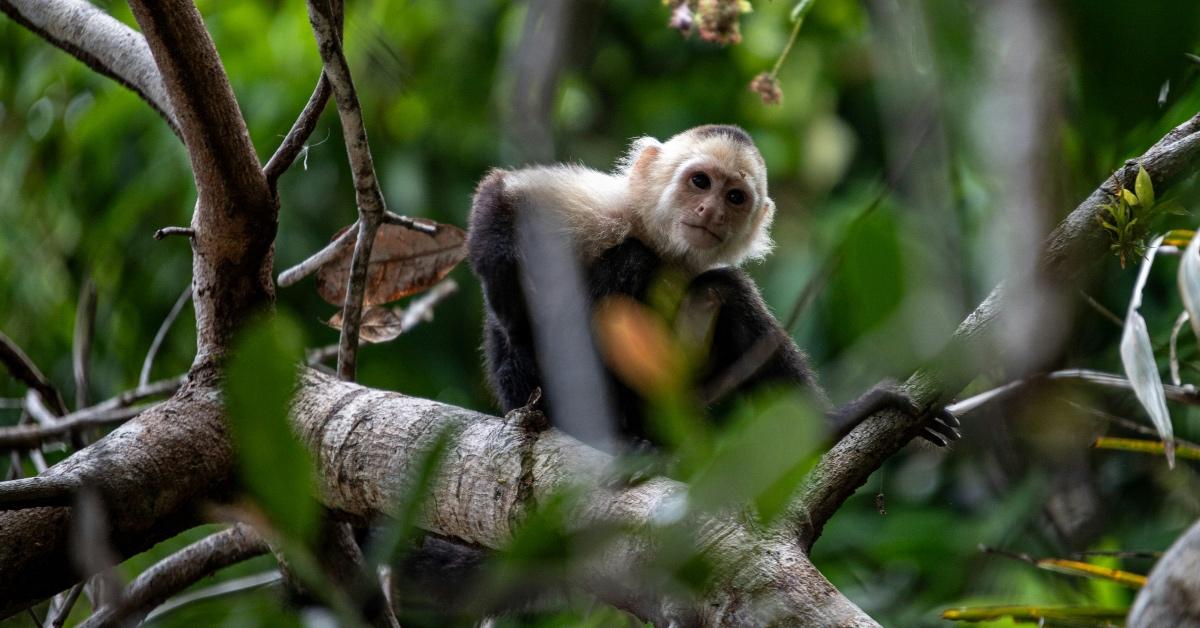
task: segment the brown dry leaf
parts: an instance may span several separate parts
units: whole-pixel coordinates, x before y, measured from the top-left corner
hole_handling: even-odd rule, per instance
[[[427,289],[447,275],[466,256],[465,231],[455,226],[439,223],[437,233],[432,235],[396,225],[386,224],[380,226],[376,236],[369,265],[364,300],[365,307],[387,303]],[[355,240],[351,237],[340,249],[337,255],[317,271],[317,285],[320,296],[329,303],[338,306],[343,304]],[[347,230],[347,226],[334,235],[335,240]]]
[[[668,327],[650,310],[635,300],[619,296],[606,298],[597,308],[594,322],[600,349],[605,361],[627,385],[648,396],[660,394],[679,385],[679,379],[683,370]]]
[[[359,330],[359,336],[360,342],[375,344],[387,342],[393,340],[404,332],[403,325],[403,310],[399,308],[395,309],[374,306],[364,309]],[[340,331],[342,327],[342,312],[338,311],[325,323],[331,327]]]

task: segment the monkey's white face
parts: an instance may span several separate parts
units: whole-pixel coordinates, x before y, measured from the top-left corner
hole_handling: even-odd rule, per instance
[[[682,170],[681,180],[676,185],[677,232],[689,246],[702,250],[713,249],[725,243],[734,235],[744,231],[754,206],[753,191],[740,173],[732,173],[710,164],[698,164]]]

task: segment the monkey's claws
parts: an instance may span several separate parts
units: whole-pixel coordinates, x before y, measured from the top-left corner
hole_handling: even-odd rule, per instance
[[[960,438],[959,428],[961,424],[957,417],[943,406],[924,409],[909,395],[890,381],[884,381],[874,387],[858,399],[837,409],[833,413],[835,432],[839,439],[867,417],[884,408],[892,408],[914,417],[927,416],[927,421],[918,435],[940,448]]]

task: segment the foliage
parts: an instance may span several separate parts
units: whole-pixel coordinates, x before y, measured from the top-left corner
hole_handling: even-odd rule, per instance
[[[885,376],[903,377],[929,358],[1003,271],[995,253],[1008,235],[996,226],[1010,200],[1043,193],[1040,189],[999,187],[972,137],[981,116],[985,62],[996,55],[975,26],[979,3],[943,0],[908,3],[919,22],[890,47],[882,3],[817,0],[799,17],[788,2],[706,3],[737,22],[703,21],[702,28],[739,45],[722,46],[666,29],[672,7],[643,0],[613,0],[586,24],[548,114],[557,158],[607,169],[632,136],[665,136],[698,123],[733,122],[748,129],[764,153],[778,210],[772,259],[750,270],[776,313],[785,314],[832,250],[843,258],[793,330],[836,400],[847,400]],[[813,557],[832,582],[885,625],[936,625],[944,608],[988,604],[1122,608],[1133,599],[1129,589],[1102,589],[975,551],[980,543],[1051,557],[1093,547],[1161,549],[1199,513],[1195,465],[1178,449],[1180,464],[1171,474],[1160,457],[1088,447],[1112,425],[1060,401],[1065,398],[1123,416],[1139,412],[1132,395],[1035,389],[1002,409],[965,416],[965,439],[947,453],[914,445],[886,465],[827,526]],[[152,240],[154,228],[188,223],[195,196],[185,151],[161,122],[138,98],[47,45],[10,20],[0,20],[0,224],[0,329],[19,342],[62,391],[72,390],[71,340],[78,288],[90,276],[100,292],[89,396],[98,400],[132,387],[156,329],[190,276],[190,252],[184,239]],[[511,136],[508,55],[521,36],[527,4],[502,1],[367,0],[348,4],[346,40],[388,206],[398,213],[464,226],[473,185],[489,168],[524,164],[523,138]],[[1184,52],[1200,52],[1200,4],[1169,1],[1062,0],[1055,60],[1058,127],[1037,140],[1053,153],[1051,224],[1125,161],[1200,108],[1200,85]],[[309,96],[320,66],[300,4],[199,1],[234,86],[256,147],[264,162]],[[813,459],[815,424],[786,420],[809,413],[797,399],[753,400],[726,430],[680,430],[704,446],[677,474],[701,480],[703,508],[750,500],[770,520]],[[491,411],[479,363],[480,298],[474,278],[461,266],[450,273],[462,288],[436,309],[436,321],[361,351],[362,383]],[[354,216],[353,191],[331,106],[304,157],[280,182],[281,218],[275,269],[289,268],[323,246]],[[1176,226],[1151,188],[1135,183],[1111,199],[1106,221],[1118,260],[1096,260],[1102,280],[1085,290],[1109,310],[1124,311],[1136,278],[1118,267],[1139,260],[1148,235]],[[264,512],[291,521],[302,538],[307,468],[274,421],[263,434],[239,437],[255,461],[295,470],[261,475]],[[520,537],[505,555],[505,583],[516,587],[524,567],[542,576],[596,543],[550,505],[534,529],[542,538]],[[260,356],[336,342],[313,279],[279,290],[279,310],[295,313],[295,328],[259,336],[245,369],[265,368]],[[289,624],[270,590],[260,589],[187,607],[155,621],[163,626]],[[1177,276],[1160,263],[1149,271],[1141,310],[1159,373],[1178,304]],[[1120,372],[1120,329],[1082,307],[1064,361]],[[162,377],[186,371],[195,352],[194,321],[185,313],[168,337],[154,372]],[[625,617],[583,602],[558,613],[500,620],[502,624],[611,625]],[[684,587],[701,580],[706,568],[686,546],[665,554],[661,572]],[[376,557],[403,552],[420,496],[398,505],[401,520]],[[914,134],[939,147],[943,162],[922,159],[898,168]],[[1171,407],[1178,439],[1200,435],[1194,410]],[[126,577],[180,546],[175,539],[121,566]],[[1186,373],[1199,365],[1196,343],[1181,343],[1178,362]],[[911,120],[927,110],[940,113],[938,129],[923,135]],[[1115,567],[1146,574],[1149,560],[1123,556]],[[217,574],[223,580],[269,567],[266,560]],[[0,374],[0,398],[23,395],[23,388]],[[123,2],[98,3],[127,24],[134,24]],[[856,220],[883,187],[888,193],[869,220]],[[1172,192],[1184,205],[1195,204],[1195,184]],[[0,405],[0,423],[15,424],[20,414]],[[917,93],[922,77],[934,77],[932,93]],[[676,540],[678,529],[664,523],[663,542]],[[912,73],[888,75],[889,58]],[[276,393],[291,374],[271,373]],[[1112,25],[1120,24],[1122,46],[1112,46]],[[438,625],[415,614],[404,625]],[[1004,380],[991,373],[978,389]],[[745,86],[766,73],[755,93]],[[1062,296],[1077,303],[1074,285]]]

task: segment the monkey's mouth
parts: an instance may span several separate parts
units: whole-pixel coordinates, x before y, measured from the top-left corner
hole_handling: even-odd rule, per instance
[[[684,232],[685,238],[694,246],[705,248],[715,246],[723,242],[724,238],[719,234],[701,224],[693,224],[682,221],[679,223],[685,227]]]

